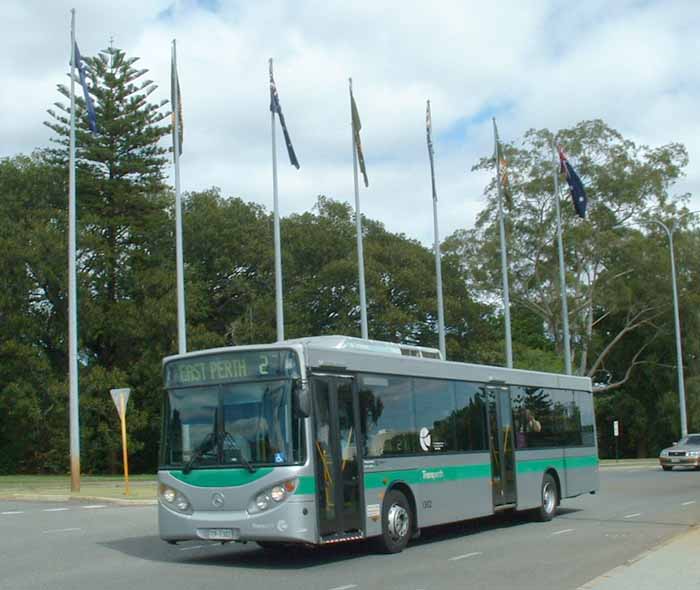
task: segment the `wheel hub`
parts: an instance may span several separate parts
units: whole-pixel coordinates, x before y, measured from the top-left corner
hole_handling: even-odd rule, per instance
[[[556,492],[553,485],[549,482],[545,484],[543,491],[543,505],[545,510],[548,514],[554,511],[556,502]]]
[[[399,540],[407,535],[409,526],[409,515],[407,510],[402,506],[398,504],[393,504],[388,511],[388,529],[389,533],[394,540]]]

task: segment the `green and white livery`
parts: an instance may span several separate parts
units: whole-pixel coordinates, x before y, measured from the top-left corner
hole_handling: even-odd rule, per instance
[[[315,545],[373,537],[384,552],[399,552],[422,527],[486,516],[502,510],[531,510],[540,520],[551,520],[561,499],[598,491],[598,464],[591,381],[587,378],[443,361],[436,349],[325,335],[267,345],[222,348],[169,357],[164,360],[165,398],[159,479],[159,526],[162,539],[171,542],[193,539],[246,542],[255,541],[267,549],[294,543]]]

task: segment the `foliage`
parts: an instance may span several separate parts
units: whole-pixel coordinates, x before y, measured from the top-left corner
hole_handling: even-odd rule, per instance
[[[658,218],[674,226],[690,429],[700,432],[700,340],[692,336],[700,330],[700,235],[684,212],[685,197],[670,194],[688,159],[683,147],[675,143],[659,147],[637,146],[600,121],[586,121],[556,134],[584,180],[590,198],[590,218],[577,220],[566,198],[561,203],[572,342],[577,371],[594,378],[601,455],[614,454],[611,420],[623,420],[622,455],[653,454],[678,436],[678,405],[667,235],[648,220]],[[90,91],[95,98],[99,135],[89,133],[83,99],[78,97],[77,142],[80,391],[82,467],[88,473],[118,472],[122,467],[118,420],[108,392],[112,387],[131,386],[128,431],[132,470],[152,472],[156,467],[162,397],[161,358],[176,351],[176,316],[173,194],[165,183],[166,152],[159,143],[166,133],[164,103],[152,103],[149,97],[156,87],[123,51],[110,47],[88,61]],[[68,468],[66,226],[68,108],[58,103],[46,123],[56,133],[54,148],[0,160],[0,271],[5,279],[0,290],[0,446],[0,473],[63,472]],[[183,196],[188,349],[275,341],[275,312],[272,216],[264,208],[212,188]],[[507,211],[515,363],[518,368],[563,372],[560,299],[552,188],[551,131],[531,130],[519,145],[504,145],[514,203]],[[281,219],[286,337],[337,333],[360,336],[354,210],[347,204],[320,195],[313,210]],[[497,365],[504,363],[503,317],[500,307],[500,270],[494,182],[485,187],[487,202],[473,230],[458,230],[442,244],[448,358]],[[363,217],[365,263],[370,337],[437,347],[435,268],[433,250],[402,234],[389,233],[381,222]],[[484,157],[475,168],[490,169],[494,162]],[[68,98],[68,88],[59,85],[59,94]]]

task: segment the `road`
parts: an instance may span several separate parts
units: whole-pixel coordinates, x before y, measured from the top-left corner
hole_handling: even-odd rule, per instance
[[[176,546],[167,545],[158,539],[155,506],[119,506],[91,503],[51,503],[0,501],[0,589],[5,590],[147,589],[156,590],[242,588],[300,590],[362,590],[366,589],[437,590],[462,588],[495,590],[500,588],[574,590],[582,584],[700,522],[700,472],[687,471],[663,472],[657,467],[614,467],[601,470],[601,493],[565,501],[558,516],[550,523],[530,522],[525,516],[502,516],[428,529],[400,555],[377,555],[367,543],[339,545],[312,551],[268,553],[254,545],[219,545],[191,542]]]

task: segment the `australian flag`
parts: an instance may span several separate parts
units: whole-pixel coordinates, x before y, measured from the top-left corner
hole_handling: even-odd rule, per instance
[[[88,89],[86,75],[85,63],[83,60],[79,51],[77,43],[75,43],[74,51],[75,61],[75,66],[78,68],[80,83],[82,87],[87,110],[89,128],[93,134],[97,134],[97,127],[95,110],[93,101]]]
[[[569,188],[574,207],[577,215],[582,218],[586,218],[587,201],[587,197],[581,180],[573,167],[569,162],[562,148],[558,146],[561,173],[565,175]]]
[[[290,163],[298,169],[300,166],[295,153],[282,111],[279,98],[273,77],[272,64],[272,60],[270,60],[270,95],[271,99],[270,106],[270,111],[277,114],[282,128],[285,141],[290,161]]]

